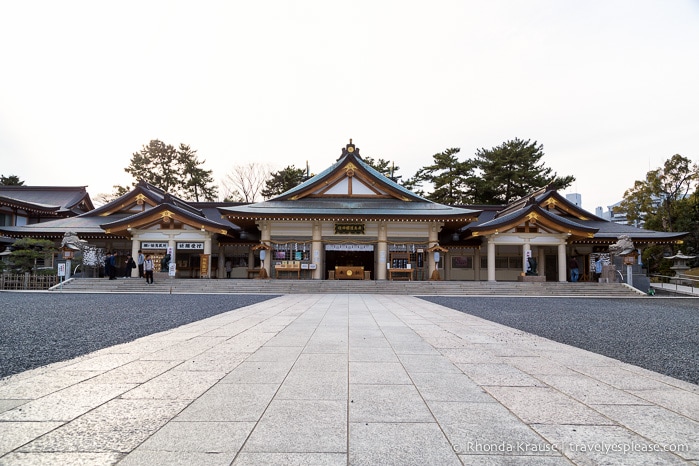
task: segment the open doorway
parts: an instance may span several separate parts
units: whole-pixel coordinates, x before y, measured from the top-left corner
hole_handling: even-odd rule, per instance
[[[325,259],[326,271],[334,271],[336,266],[362,266],[365,272],[370,270],[372,279],[375,279],[374,270],[374,251],[357,251],[327,250],[326,252]]]
[[[549,254],[545,254],[545,271],[546,281],[550,282],[554,282],[558,281],[558,259],[557,255]]]

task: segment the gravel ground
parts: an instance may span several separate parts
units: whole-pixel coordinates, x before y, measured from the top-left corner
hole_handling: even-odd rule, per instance
[[[163,331],[242,307],[270,299],[275,296],[233,295],[182,295],[15,293],[0,292],[0,378],[58,361],[66,360],[107,347],[131,341],[144,336]]]
[[[559,342],[587,350],[699,385],[699,300],[693,298],[681,299],[663,298],[635,299],[504,298],[440,297],[421,297],[428,301]]]

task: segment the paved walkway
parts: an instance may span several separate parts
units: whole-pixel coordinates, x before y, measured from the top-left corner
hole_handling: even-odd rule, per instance
[[[675,283],[651,283],[651,287],[657,289],[668,291],[672,293],[678,293],[683,295],[694,296],[699,296],[699,287],[693,286],[682,285]]]
[[[317,465],[604,464],[696,464],[699,457],[699,386],[688,383],[518,331],[409,296],[339,295],[291,295],[274,299],[71,360],[30,371],[0,381],[0,465],[24,464],[223,465]]]

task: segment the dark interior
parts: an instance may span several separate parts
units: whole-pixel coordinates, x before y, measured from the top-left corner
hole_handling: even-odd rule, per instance
[[[326,271],[331,271],[335,269],[335,266],[363,266],[365,271],[372,271],[371,276],[374,280],[374,275],[373,271],[374,267],[374,251],[326,251]]]

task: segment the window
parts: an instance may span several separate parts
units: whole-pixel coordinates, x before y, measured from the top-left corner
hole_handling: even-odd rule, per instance
[[[517,270],[522,268],[522,257],[518,256],[495,256],[495,269],[512,269]],[[482,255],[481,260],[481,268],[486,270],[487,266],[487,257]]]

